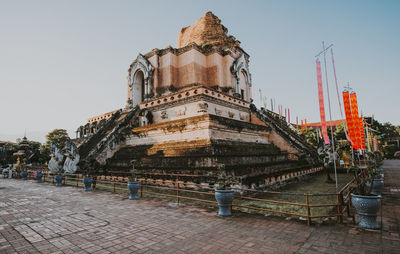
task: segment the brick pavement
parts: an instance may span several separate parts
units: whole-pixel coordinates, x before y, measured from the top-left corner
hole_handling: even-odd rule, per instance
[[[57,188],[47,183],[38,184],[31,181],[0,179],[0,253],[296,253],[400,253],[399,228],[400,205],[399,196],[400,192],[392,191],[400,188],[400,162],[390,161],[385,162],[385,197],[383,201],[383,231],[363,231],[352,225],[326,225],[308,227],[304,223],[271,216],[267,217],[237,213],[231,218],[220,218],[214,214],[217,212],[190,206],[175,206],[166,202],[144,199],[134,201],[128,200],[127,196],[98,191],[86,192],[79,188],[65,186]]]

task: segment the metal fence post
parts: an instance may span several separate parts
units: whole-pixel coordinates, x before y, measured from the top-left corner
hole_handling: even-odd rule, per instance
[[[143,198],[143,180],[141,180],[140,183],[140,198]]]
[[[307,217],[307,225],[310,226],[311,224],[310,212],[309,201],[309,194],[305,194],[306,196],[306,201]]]
[[[177,200],[178,206],[180,201],[180,195],[179,197],[180,193],[179,186],[179,181],[177,184]]]
[[[340,193],[338,194],[337,195],[337,200],[338,204],[337,208],[338,212],[338,221],[340,221],[340,223],[343,223],[342,207],[341,202],[342,204],[342,194]]]

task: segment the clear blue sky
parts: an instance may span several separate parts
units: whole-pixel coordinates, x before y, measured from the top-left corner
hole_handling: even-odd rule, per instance
[[[360,109],[367,115],[374,114],[377,120],[399,124],[400,92],[399,69],[400,53],[400,1],[182,1],[84,1],[35,1],[1,0],[0,8],[0,141],[23,135],[25,128],[32,139],[44,140],[44,134],[55,128],[63,128],[72,131],[86,122],[89,117],[123,107],[126,100],[126,82],[127,70],[132,60],[139,54],[170,45],[175,47],[178,33],[181,28],[192,24],[207,11],[211,11],[220,18],[231,34],[242,42],[242,46],[250,55],[250,66],[253,84],[253,96],[256,100],[256,104],[260,107],[258,89],[262,89],[268,100],[272,97],[277,103],[291,109],[291,117],[307,118],[309,122],[319,121],[315,64],[315,55],[321,48],[321,42],[333,43],[340,91],[348,81],[358,94]],[[339,110],[332,77],[330,78],[333,119],[339,119]]]

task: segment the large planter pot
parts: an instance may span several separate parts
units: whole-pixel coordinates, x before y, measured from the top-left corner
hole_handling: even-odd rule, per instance
[[[37,183],[41,183],[42,181],[43,173],[42,173],[38,172],[40,173],[36,173],[36,181]]]
[[[381,196],[374,195],[372,196],[367,196],[351,194],[351,201],[356,211],[359,216],[359,223],[358,225],[364,228],[372,229],[376,229],[379,228],[377,223],[376,220],[378,212],[381,202]]]
[[[22,173],[21,171],[21,179],[23,180],[27,180],[28,172],[27,171],[23,171]]]
[[[135,200],[139,199],[138,197],[138,193],[140,186],[140,182],[130,182],[126,185],[128,186],[129,194],[129,199],[131,200]]]
[[[61,175],[57,175],[54,177],[56,182],[56,186],[62,186],[62,184],[63,176]]]
[[[382,191],[383,183],[382,179],[374,179],[372,185],[371,195],[372,194],[377,195],[381,195]]]
[[[231,209],[234,191],[230,190],[215,190],[215,197],[218,203],[219,209],[218,215],[221,216],[231,216]]]
[[[91,177],[85,177],[87,178],[83,178],[84,188],[85,191],[90,191],[92,190],[91,187],[93,180]]]

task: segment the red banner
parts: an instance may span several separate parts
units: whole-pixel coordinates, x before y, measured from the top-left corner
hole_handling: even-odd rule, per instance
[[[366,142],[365,135],[364,126],[363,117],[361,117],[360,120],[360,124],[361,140],[361,148],[362,150],[366,150]]]
[[[322,84],[321,65],[318,59],[316,62],[317,74],[318,88],[319,106],[320,110],[321,126],[322,133],[324,140],[325,144],[330,144],[330,141],[328,137],[326,121],[325,117],[324,100],[323,89]]]
[[[354,146],[354,144],[352,140],[354,140],[354,130],[352,120],[352,114],[351,109],[349,96],[349,92],[346,91],[342,93],[345,113],[347,128],[349,133],[349,137],[347,137],[347,132],[346,135],[347,138],[351,144],[351,146]]]
[[[361,139],[360,122],[358,114],[358,109],[356,92],[355,94],[354,92],[350,94],[351,108],[353,122],[354,134],[354,138],[353,140],[354,144],[353,148],[360,150],[361,148]]]

